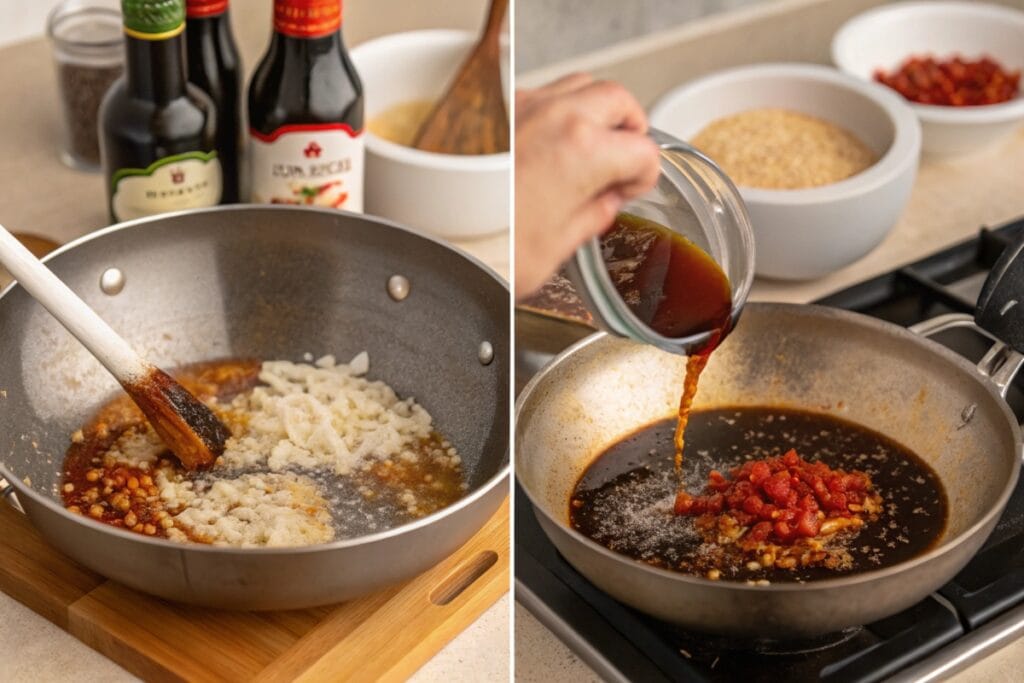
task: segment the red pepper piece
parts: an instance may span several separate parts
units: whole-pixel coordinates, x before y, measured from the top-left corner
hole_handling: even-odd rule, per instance
[[[754,525],[754,526],[747,535],[748,539],[754,542],[760,542],[766,540],[771,534],[773,530],[773,526],[770,522],[762,521]]]
[[[721,473],[716,470],[712,470],[709,475],[708,487],[715,491],[723,491],[729,487],[730,483]]]
[[[752,515],[760,515],[765,507],[764,501],[757,495],[751,495],[746,498],[743,503],[743,510]]]
[[[679,490],[674,503],[674,513],[677,515],[688,515],[692,509],[694,501],[693,497],[685,491]]]
[[[773,500],[780,507],[786,505],[789,492],[790,492],[790,475],[786,472],[777,472],[762,484],[763,489]]]
[[[810,538],[816,536],[819,532],[821,523],[815,512],[808,510],[800,514],[796,523],[796,531],[799,535]]]
[[[755,485],[759,485],[771,476],[772,472],[768,464],[759,460],[752,465],[749,475],[749,480]]]
[[[783,464],[789,467],[795,467],[801,464],[802,462],[795,449],[791,449],[782,456]]]
[[[732,514],[737,524],[742,527],[748,526],[756,520],[755,516],[747,513],[742,510],[734,510]]]
[[[773,530],[774,534],[781,542],[786,543],[790,542],[795,537],[795,532],[788,522],[784,521],[778,521],[773,526]]]

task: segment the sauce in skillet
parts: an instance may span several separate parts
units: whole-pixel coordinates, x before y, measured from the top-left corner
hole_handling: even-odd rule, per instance
[[[671,418],[647,426],[607,449],[583,473],[569,502],[571,527],[614,551],[661,568],[702,576],[716,568],[723,579],[746,581],[807,581],[863,572],[903,562],[931,548],[944,532],[949,506],[938,476],[924,461],[891,439],[858,425],[822,414],[770,407],[741,407],[694,411],[690,416],[684,480],[701,486],[711,469],[726,470],[747,460],[780,455],[793,447],[807,460],[820,460],[835,468],[866,471],[884,502],[884,512],[854,535],[835,535],[853,560],[849,567],[840,570],[814,566],[791,570],[747,565],[748,558],[725,547],[703,542],[692,517],[676,517],[672,510],[679,479],[665,455],[672,441],[673,427]]]
[[[620,214],[612,228],[601,237],[602,256],[613,284],[631,311],[655,332],[670,338],[684,337],[707,331],[712,332],[708,344],[689,355],[674,437],[676,471],[681,471],[687,421],[701,374],[712,352],[726,335],[731,323],[732,292],[727,276],[708,254],[683,236],[655,222],[630,214]]]
[[[83,428],[74,434],[64,461],[61,494],[65,508],[111,525],[147,535],[203,543],[214,542],[175,517],[183,508],[161,483],[170,480],[198,491],[214,487],[218,481],[236,482],[235,477],[266,474],[260,466],[223,466],[221,459],[207,472],[189,472],[165,449],[154,461],[136,462],[117,450],[124,447],[122,438],[133,433],[154,437],[140,410],[125,393],[107,402]],[[316,488],[307,487],[310,496],[296,495],[310,510],[321,504],[339,538],[357,536],[421,517],[447,506],[465,495],[467,487],[455,449],[440,434],[433,432],[400,457],[368,460],[365,465],[346,474],[337,474],[326,467],[289,466],[284,475],[301,475]],[[236,410],[230,402],[259,386],[260,361],[231,360],[190,365],[173,373],[176,379],[198,399],[208,404],[236,436],[244,434],[251,415]]]

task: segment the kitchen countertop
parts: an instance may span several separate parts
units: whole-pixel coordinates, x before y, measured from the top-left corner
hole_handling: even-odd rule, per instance
[[[880,2],[876,0],[783,0],[708,18],[519,75],[518,86],[535,86],[568,72],[585,71],[626,84],[647,107],[666,89],[696,76],[733,65],[763,61],[808,61],[829,64],[828,46],[835,29],[847,18]],[[1024,129],[997,147],[969,157],[942,161],[923,160],[908,206],[894,229],[876,249],[855,263],[824,278],[799,284],[756,279],[750,299],[804,303],[890,270],[974,235],[982,225],[994,226],[1024,214]],[[573,683],[598,680],[596,674],[518,602],[515,614],[516,680],[526,682],[557,680]],[[1020,639],[950,678],[956,683],[1020,681],[1024,663],[1024,639]],[[1024,2],[1012,0],[1002,3],[1024,8]]]
[[[0,92],[4,93],[0,116],[0,220],[9,230],[32,233],[63,243],[108,224],[101,175],[80,173],[64,167],[58,160],[56,147],[59,119],[55,80],[49,45],[42,38],[0,48]],[[0,592],[0,681],[135,680],[130,674],[14,600]],[[508,652],[510,599],[507,594],[415,674],[412,681],[443,681],[508,680],[509,658],[495,654]],[[376,36],[395,31],[437,27],[476,29],[483,23],[484,3],[474,0],[454,0],[444,3],[422,3],[411,0],[346,0],[344,34],[349,47]],[[264,50],[270,33],[271,0],[245,0],[245,12],[233,11],[232,20],[244,65],[251,70]],[[507,232],[481,239],[456,243],[507,278],[509,274],[509,237]]]

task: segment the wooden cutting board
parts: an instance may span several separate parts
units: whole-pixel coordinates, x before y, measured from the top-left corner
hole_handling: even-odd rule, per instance
[[[50,547],[19,512],[0,502],[0,589],[131,672],[148,681],[348,681],[405,680],[509,589],[509,503],[508,498],[483,528],[458,551],[427,572],[407,582],[354,601],[326,607],[284,612],[234,612],[181,605],[141,594],[95,574]]]

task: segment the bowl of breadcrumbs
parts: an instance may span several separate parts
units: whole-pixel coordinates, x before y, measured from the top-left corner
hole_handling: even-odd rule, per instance
[[[826,67],[807,64],[765,64],[722,71],[691,82],[664,94],[651,111],[651,126],[686,141],[717,163],[737,186],[747,205],[755,236],[757,275],[787,280],[806,280],[826,276],[860,259],[880,243],[896,223],[908,199],[916,174],[921,144],[921,128],[912,110],[894,93]]]

